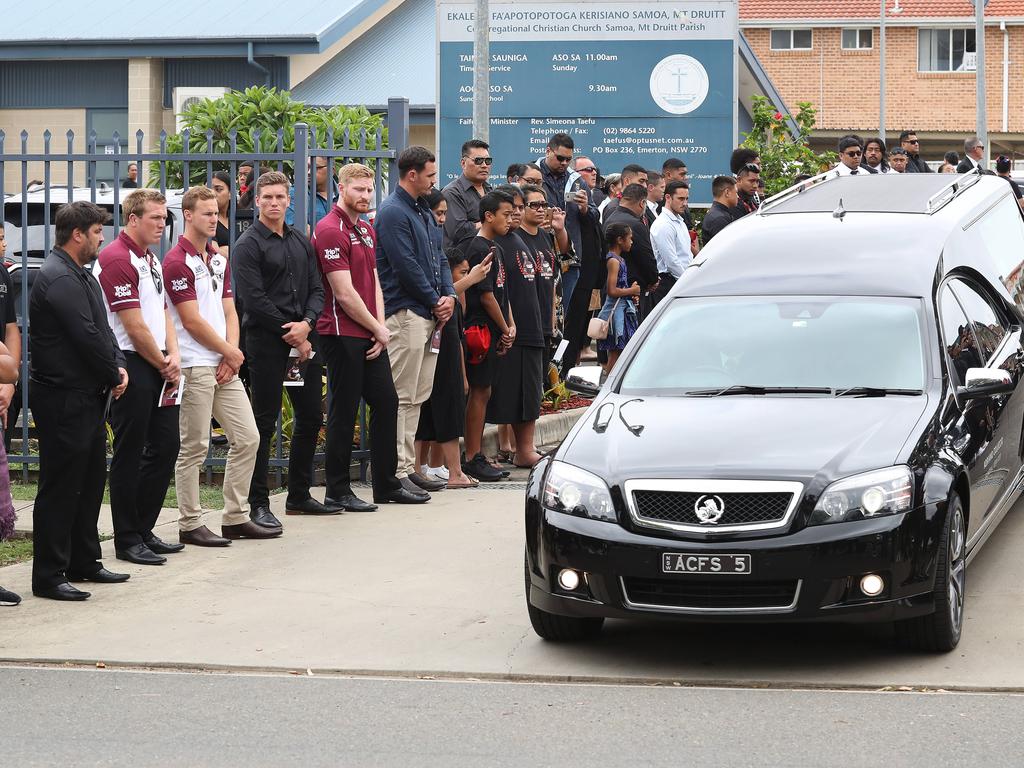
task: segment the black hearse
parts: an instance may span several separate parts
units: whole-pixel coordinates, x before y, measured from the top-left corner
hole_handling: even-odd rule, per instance
[[[839,177],[824,175],[767,200],[758,213],[730,225],[714,239],[636,334],[590,407],[555,453],[534,468],[527,493],[525,578],[529,614],[536,633],[550,640],[579,640],[598,633],[605,618],[660,617],[689,621],[894,621],[900,638],[918,648],[945,652],[957,646],[963,625],[966,566],[1017,499],[1024,484],[1022,354],[1024,219],[1007,182],[992,176],[906,175]],[[577,388],[598,368],[573,369]]]

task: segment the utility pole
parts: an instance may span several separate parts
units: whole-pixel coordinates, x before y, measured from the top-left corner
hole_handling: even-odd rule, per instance
[[[488,142],[489,138],[489,96],[490,92],[489,81],[490,60],[489,51],[489,0],[475,0],[473,95],[473,137]]]
[[[976,75],[977,85],[976,134],[985,147],[982,162],[982,168],[986,170],[989,168],[989,153],[990,149],[987,134],[985,59],[985,43],[984,10],[988,0],[973,0],[975,6],[976,22]]]

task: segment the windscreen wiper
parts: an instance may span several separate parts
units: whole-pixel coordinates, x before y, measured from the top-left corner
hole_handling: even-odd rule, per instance
[[[705,396],[714,397],[726,395],[741,395],[745,394],[754,395],[779,394],[833,394],[833,389],[825,387],[806,387],[794,386],[790,387],[774,386],[732,385],[725,388],[688,390],[683,393],[689,396]]]
[[[836,397],[850,396],[869,397],[883,397],[889,395],[921,395],[923,390],[902,388],[884,388],[876,387],[858,386],[834,391]]]

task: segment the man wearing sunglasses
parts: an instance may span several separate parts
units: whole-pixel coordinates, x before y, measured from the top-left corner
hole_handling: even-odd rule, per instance
[[[479,209],[481,198],[490,191],[491,187],[488,181],[493,163],[488,144],[480,139],[471,139],[463,144],[461,161],[462,175],[448,184],[442,191],[448,205],[448,210],[444,228],[443,248],[446,254],[450,253],[461,243],[467,242],[476,236],[480,226]]]
[[[841,138],[838,143],[839,162],[834,170],[838,176],[853,175],[863,175],[876,174],[877,170],[861,163],[863,155],[863,146],[858,136],[849,135]]]
[[[600,205],[604,198],[604,193],[600,190],[599,183],[599,171],[594,161],[586,156],[576,156],[573,165],[575,170],[586,182],[591,191],[592,198],[595,205]]]
[[[919,154],[920,148],[920,143],[915,131],[911,130],[907,130],[900,133],[900,145],[906,152],[908,159],[905,173],[929,173],[933,171]]]
[[[184,550],[182,543],[166,543],[153,534],[179,450],[179,407],[159,407],[164,382],[178,383],[181,372],[178,345],[172,316],[167,307],[161,263],[151,249],[161,241],[167,217],[166,198],[156,190],[143,188],[130,193],[121,204],[125,224],[118,237],[99,253],[96,274],[106,301],[108,322],[123,353],[131,385],[110,406],[109,419],[114,435],[113,456],[110,469],[110,497],[117,559],[143,565],[160,565],[166,562],[164,555]]]
[[[965,157],[957,164],[956,172],[960,174],[972,172],[979,168],[984,169],[984,145],[976,135],[966,139],[964,143]]]

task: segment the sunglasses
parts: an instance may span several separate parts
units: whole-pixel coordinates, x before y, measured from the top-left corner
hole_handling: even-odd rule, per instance
[[[859,157],[863,154],[859,150],[850,151],[844,152],[847,157],[854,158]]]
[[[596,167],[592,166],[588,166],[590,167],[579,168],[575,169],[580,173],[585,173],[596,172]]]
[[[747,164],[743,166],[742,170],[749,172],[760,174],[761,170],[760,166],[753,164]]]
[[[544,201],[534,201],[526,204],[531,210],[538,211],[545,210],[551,207],[550,204]]]
[[[465,158],[471,160],[474,165],[478,166],[482,166],[486,165],[489,166],[493,164],[493,157],[485,157]]]
[[[914,144],[916,145],[920,143],[918,139],[908,139],[904,141],[906,142],[904,143]]]
[[[572,159],[572,155],[563,155],[555,154],[554,156],[559,162],[568,164]]]

